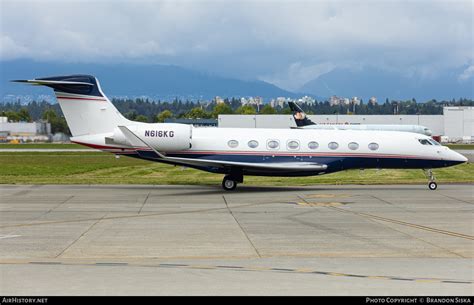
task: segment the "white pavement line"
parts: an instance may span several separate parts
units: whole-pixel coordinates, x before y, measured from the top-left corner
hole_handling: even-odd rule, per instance
[[[11,238],[20,237],[23,235],[5,235],[1,236],[0,234],[0,239],[6,239]]]

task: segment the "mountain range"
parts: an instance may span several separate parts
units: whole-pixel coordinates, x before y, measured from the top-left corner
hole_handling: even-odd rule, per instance
[[[47,88],[39,88],[11,83],[10,80],[17,79],[29,79],[48,76],[78,74],[88,74],[96,76],[100,82],[103,90],[108,96],[125,97],[133,97],[144,96],[161,99],[187,98],[192,99],[211,99],[216,96],[229,97],[259,96],[267,99],[280,96],[293,97],[300,97],[296,93],[290,92],[263,81],[255,80],[248,81],[229,78],[169,65],[95,64],[48,63],[22,60],[1,62],[0,83],[0,97],[20,95],[33,95],[52,94]]]
[[[419,102],[424,102],[432,99],[443,100],[449,100],[461,98],[467,98],[474,99],[474,78],[463,80],[459,77],[467,67],[462,67],[458,69],[453,69],[446,71],[441,75],[429,77],[404,76],[399,73],[373,68],[366,68],[357,70],[347,69],[335,69],[308,82],[301,87],[300,91],[307,92],[324,96],[330,96],[335,95],[345,97],[361,97],[366,101],[373,96],[377,97],[379,101],[383,101],[387,98],[395,100],[405,100],[414,98]]]
[[[14,100],[18,96],[51,96],[51,92],[48,88],[28,86],[9,82],[14,79],[28,79],[58,75],[81,74],[92,74],[98,78],[105,93],[111,97],[136,97],[145,96],[154,99],[171,100],[175,98],[198,100],[199,99],[211,99],[216,96],[231,97],[259,96],[267,100],[281,96],[293,98],[309,95],[319,100],[332,96],[349,97],[358,96],[366,101],[373,96],[383,103],[385,98],[403,100],[415,98],[420,103],[431,99],[444,100],[467,98],[474,99],[474,81],[472,77],[461,81],[459,77],[467,67],[450,70],[436,77],[425,78],[405,76],[397,73],[375,68],[353,69],[335,69],[309,81],[294,92],[285,90],[267,82],[256,80],[242,80],[211,74],[171,65],[109,64],[92,64],[40,62],[29,60],[0,61],[0,101]]]

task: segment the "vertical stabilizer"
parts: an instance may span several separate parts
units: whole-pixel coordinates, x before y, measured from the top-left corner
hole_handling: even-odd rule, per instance
[[[71,75],[69,76],[60,76],[32,79],[34,80],[17,80],[14,82],[23,82],[38,85],[48,86],[54,89],[56,97],[59,103],[67,122],[73,137],[113,132],[114,128],[120,125],[126,125],[131,122],[123,117],[102,91],[98,81],[94,76],[86,75]]]

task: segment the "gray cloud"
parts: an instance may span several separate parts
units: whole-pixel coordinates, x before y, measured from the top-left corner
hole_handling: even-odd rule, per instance
[[[409,75],[415,74],[431,78],[445,69],[470,65],[474,62],[473,47],[473,1],[278,1],[53,1],[1,0],[1,35],[0,60],[23,58],[50,61],[89,62],[131,62],[173,64],[241,78],[260,78],[289,89],[296,89],[309,80],[336,67],[357,67],[368,65],[396,71]]]

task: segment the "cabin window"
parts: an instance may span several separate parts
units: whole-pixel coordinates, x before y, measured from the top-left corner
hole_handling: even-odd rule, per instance
[[[258,147],[259,143],[255,140],[252,140],[248,142],[248,145],[250,148],[254,148]]]
[[[437,141],[433,139],[429,139],[430,143],[431,143],[436,146],[441,146],[441,144],[437,142]]]
[[[313,150],[318,148],[319,146],[318,142],[314,141],[312,141],[308,143],[308,148]]]
[[[267,141],[267,148],[270,149],[278,149],[279,147],[279,142],[276,140],[271,140]]]
[[[287,142],[287,148],[291,150],[295,150],[299,149],[299,142],[295,140],[292,140]]]
[[[359,148],[359,144],[355,142],[351,142],[348,144],[348,148],[352,150],[357,150]]]
[[[370,143],[368,146],[369,149],[374,151],[377,150],[378,150],[379,146],[377,143]]]
[[[332,150],[336,150],[339,146],[339,144],[335,142],[330,142],[328,145],[328,147]]]
[[[418,139],[419,142],[423,145],[434,145],[427,139]]]
[[[228,146],[232,148],[236,148],[239,144],[240,143],[236,140],[229,140],[228,142]]]

